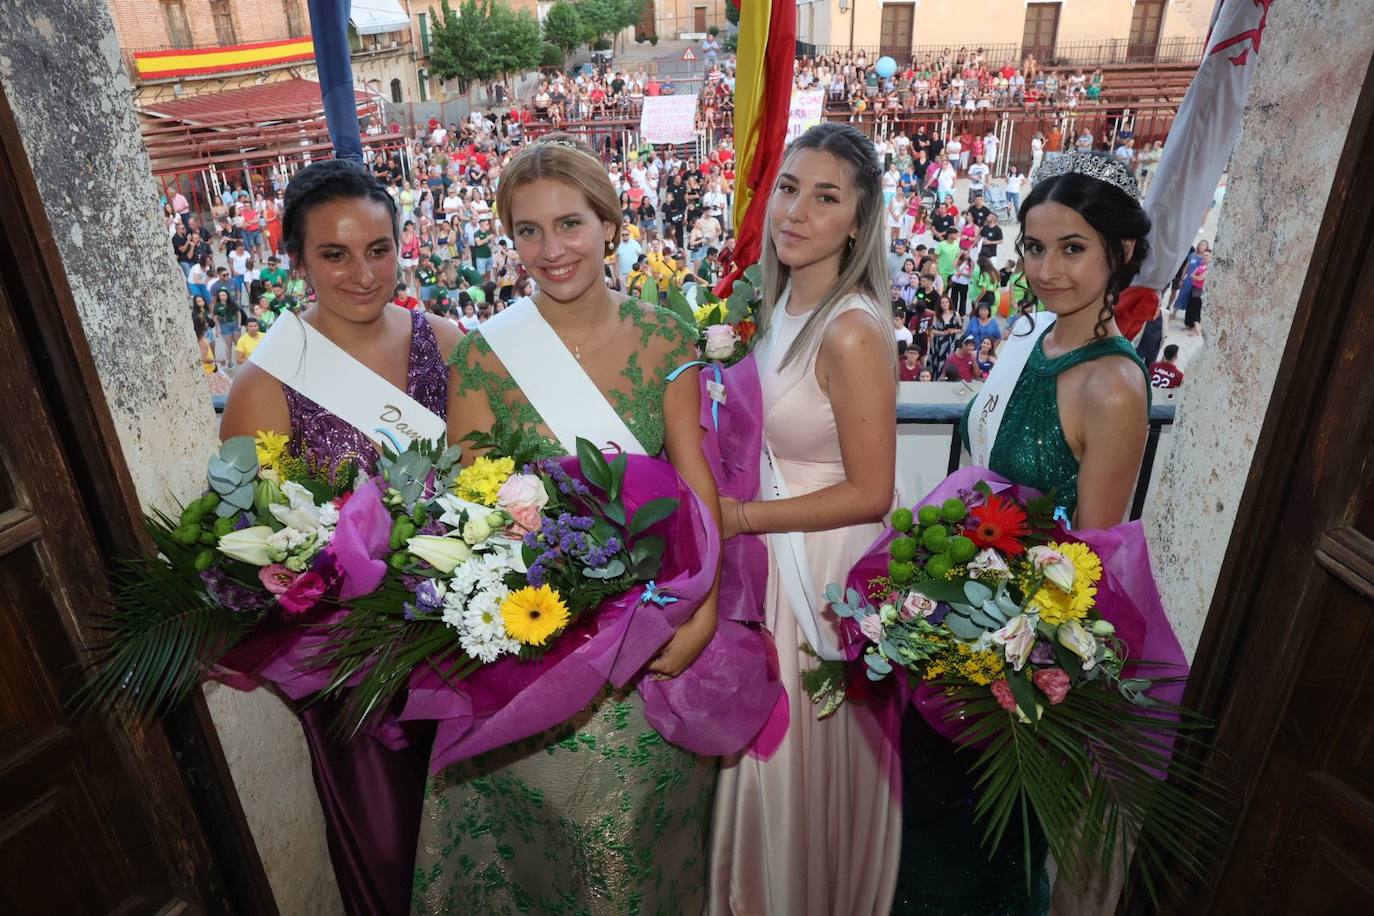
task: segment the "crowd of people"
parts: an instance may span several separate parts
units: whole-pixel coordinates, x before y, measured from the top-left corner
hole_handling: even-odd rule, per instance
[[[966,121],[942,138],[923,127],[876,132],[875,149],[883,164],[882,183],[891,304],[903,381],[974,381],[985,377],[1019,318],[1038,307],[1015,252],[1016,213],[1043,158],[1075,150],[1104,150],[1133,172],[1144,196],[1162,153],[1162,142],[1137,146],[1129,131],[1097,138],[1089,129],[1065,138],[1057,122],[1032,137],[1029,169],[1006,163],[996,130],[976,131]],[[450,319],[464,334],[537,289],[494,205],[503,167],[540,130],[572,121],[634,115],[644,99],[673,89],[641,64],[632,70],[593,66],[541,79],[524,100],[499,111],[475,111],[458,122],[417,124],[403,147],[372,156],[369,167],[394,199],[401,219],[400,264],[394,302]],[[280,214],[288,174],[276,167],[255,182],[225,185],[204,226],[180,192],[164,201],[168,233],[187,282],[203,370],[209,376],[245,361],[278,315],[301,308],[314,297],[282,246]],[[609,287],[638,295],[650,280],[660,291],[676,283],[695,304],[697,288],[711,285],[733,266],[734,151],[727,134],[702,159],[670,146],[623,147],[623,133],[609,131],[595,139],[620,202],[624,226],[604,269]],[[833,100],[847,97],[877,113],[932,106],[962,108],[1011,103],[1071,107],[1074,99],[1098,97],[1102,73],[1062,75],[1027,57],[1021,67],[989,65],[981,51],[962,50],[908,62],[884,79],[863,52],[797,59],[796,89],[827,88]],[[1197,333],[1210,250],[1203,241],[1180,271],[1170,313],[1183,312],[1189,333]],[[733,104],[734,60],[707,59],[698,126],[709,126]],[[1141,355],[1153,361],[1160,347],[1146,336]]]

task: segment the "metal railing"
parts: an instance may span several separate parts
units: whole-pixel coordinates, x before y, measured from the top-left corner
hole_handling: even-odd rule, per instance
[[[909,48],[888,48],[875,45],[821,45],[798,41],[795,54],[806,57],[863,55],[870,64],[883,55],[892,56],[900,62],[934,60],[946,54],[960,61],[968,54],[981,51],[986,62],[991,65],[1022,64],[1027,54],[1035,53],[1040,67],[1059,67],[1146,64],[1197,64],[1201,60],[1206,43],[1204,38],[1172,37],[1153,43],[1138,43],[1126,38],[1057,42],[1051,52],[1016,43],[982,45],[972,44],[957,45],[943,44],[914,45]]]

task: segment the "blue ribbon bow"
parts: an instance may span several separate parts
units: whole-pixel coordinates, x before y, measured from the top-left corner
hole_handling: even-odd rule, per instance
[[[1072,530],[1071,520],[1065,507],[1061,506],[1057,506],[1054,513],[1053,519],[1062,523],[1066,531]]]
[[[691,368],[696,367],[708,368],[713,371],[717,385],[723,385],[723,374],[721,365],[716,362],[701,360],[697,360],[686,363],[669,373],[665,380],[669,383],[675,381],[682,373]],[[720,401],[711,398],[711,410],[713,425],[718,433],[719,427],[719,415]]]
[[[678,602],[680,599],[667,593],[659,588],[654,580],[650,580],[645,586],[640,600],[642,604],[655,604],[661,608],[665,607],[670,604]]]

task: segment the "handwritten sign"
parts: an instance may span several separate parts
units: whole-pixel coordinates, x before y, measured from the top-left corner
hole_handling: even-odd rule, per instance
[[[786,141],[790,143],[808,129],[821,121],[824,99],[824,91],[794,91],[791,97]]]
[[[640,130],[643,139],[650,143],[682,144],[691,142],[695,137],[696,122],[697,94],[684,95],[658,96],[645,97],[643,101]]]

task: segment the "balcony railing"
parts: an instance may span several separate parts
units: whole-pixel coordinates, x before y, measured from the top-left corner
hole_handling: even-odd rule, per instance
[[[883,55],[894,56],[898,61],[934,59],[946,54],[958,56],[960,51],[970,52],[980,50],[989,64],[1000,66],[1005,64],[1020,65],[1028,53],[1034,53],[1040,66],[1061,67],[1143,64],[1196,64],[1201,60],[1206,39],[1190,37],[1172,37],[1153,43],[1139,43],[1123,38],[1058,42],[1051,53],[1018,43],[990,44],[977,43],[912,45],[909,49],[878,46],[837,44],[821,45],[797,41],[796,55],[810,57],[843,55],[862,53],[871,62]]]
[[[976,392],[970,386],[940,382],[903,384],[903,397],[929,388],[955,400],[939,403],[903,401],[897,405],[896,423],[898,436],[897,483],[903,499],[909,503],[921,497],[949,474],[968,463],[968,456],[963,450],[959,426],[965,403]],[[1175,403],[1163,392],[1155,391],[1155,402],[1150,409],[1147,442],[1129,513],[1131,521],[1140,518],[1159,476],[1156,460],[1163,437],[1170,434],[1175,415]],[[226,395],[213,395],[212,402],[217,413],[223,413]]]

